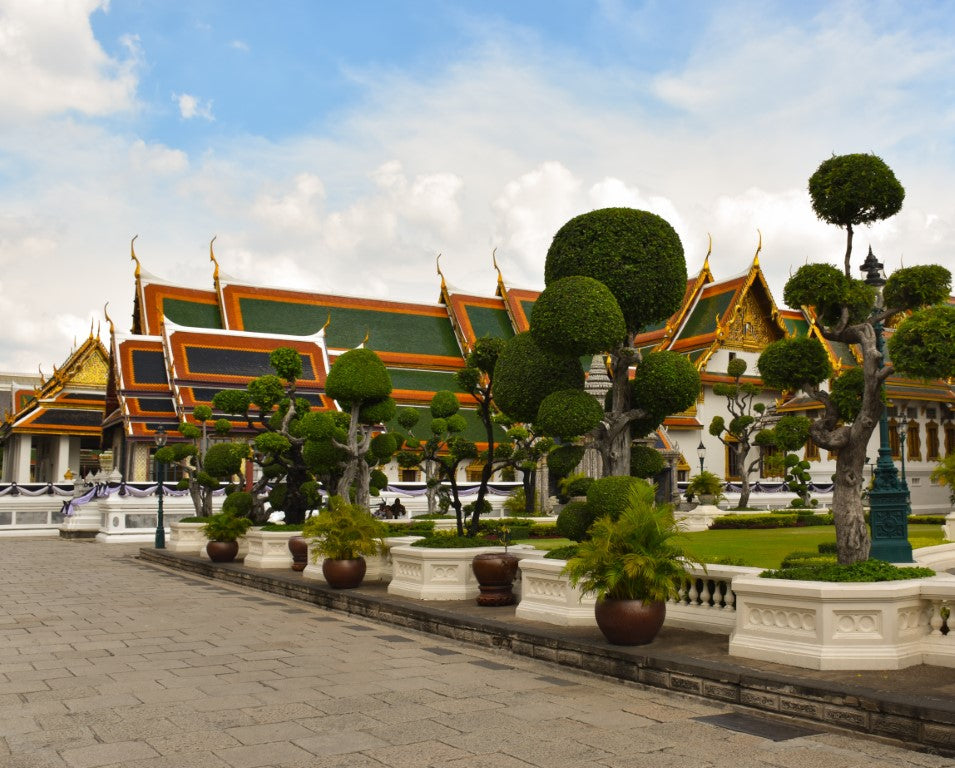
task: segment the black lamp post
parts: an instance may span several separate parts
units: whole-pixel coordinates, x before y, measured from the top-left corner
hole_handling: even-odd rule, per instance
[[[165,549],[165,537],[163,503],[163,498],[164,492],[161,474],[161,465],[157,458],[155,463],[156,467],[157,491],[158,503],[157,524],[155,534],[155,548],[160,549]],[[160,425],[157,429],[155,435],[155,443],[157,451],[166,445],[166,431],[164,427]]]
[[[697,449],[697,454],[699,459],[700,465],[700,473],[702,474],[704,470],[704,462],[706,451],[706,449],[701,439]]]
[[[887,410],[883,404],[879,425],[880,445],[874,472],[873,485],[870,495],[870,521],[872,536],[870,558],[891,562],[913,562],[912,552],[907,533],[908,516],[910,512],[909,491],[905,482],[900,480],[891,456]],[[882,307],[881,288],[887,283],[883,266],[875,257],[870,246],[868,254],[860,269],[864,275],[864,282],[877,290],[876,303],[872,313],[878,312]],[[878,364],[881,369],[885,356],[885,346],[882,321],[873,323],[880,358]]]

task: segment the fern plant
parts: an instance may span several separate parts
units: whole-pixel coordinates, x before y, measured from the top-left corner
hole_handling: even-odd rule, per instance
[[[682,535],[670,505],[658,506],[655,502],[655,490],[652,485],[642,482],[632,488],[625,506],[616,520],[608,515],[598,518],[590,528],[590,539],[579,544],[576,555],[569,560],[564,570],[572,584],[600,599],[628,599],[656,602],[664,601],[677,592],[681,584],[687,579],[686,568],[691,564],[699,564],[680,540]]]
[[[312,554],[315,561],[319,556],[329,559],[353,560],[362,556],[379,554],[384,548],[383,538],[387,533],[387,527],[361,506],[349,503],[339,496],[330,497],[328,507],[306,521],[301,534],[307,538],[315,537],[311,547]]]

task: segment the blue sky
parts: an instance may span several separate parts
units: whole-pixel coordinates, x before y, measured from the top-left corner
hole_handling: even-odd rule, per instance
[[[106,301],[119,330],[127,330],[132,304],[131,236],[147,272],[204,289],[212,284],[207,244],[214,234],[221,269],[239,281],[432,302],[438,297],[433,258],[440,252],[448,282],[470,292],[492,293],[491,249],[512,285],[541,288],[544,254],[554,232],[568,217],[609,204],[650,209],[671,221],[683,240],[690,271],[700,269],[710,233],[717,278],[747,269],[762,231],[761,261],[778,299],[789,269],[809,259],[841,263],[842,235],[813,217],[805,181],[830,153],[876,152],[892,166],[908,192],[902,214],[859,234],[889,266],[934,262],[954,267],[955,11],[950,3],[844,2],[447,2],[358,2],[202,0],[186,3],[137,0],[0,0],[0,306],[0,371],[49,371],[101,320]]]

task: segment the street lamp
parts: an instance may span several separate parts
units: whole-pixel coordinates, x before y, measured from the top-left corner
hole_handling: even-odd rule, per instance
[[[909,421],[908,419],[905,404],[901,408],[901,415],[898,421],[898,433],[900,448],[901,474],[901,482],[906,485],[905,464],[905,445],[907,437],[907,429]]]
[[[887,408],[883,405],[879,425],[880,445],[874,471],[873,485],[870,495],[870,521],[872,536],[870,558],[891,562],[913,562],[912,549],[908,540],[907,527],[910,510],[909,492],[904,480],[900,481],[898,473],[892,459],[889,435]],[[864,283],[876,289],[876,301],[872,314],[879,312],[883,305],[881,289],[887,283],[883,266],[875,257],[870,246],[867,257],[860,268],[864,275]],[[885,357],[885,345],[882,320],[873,323],[879,355],[878,366],[882,368]]]
[[[157,458],[155,463],[156,465],[157,491],[158,503],[157,524],[155,534],[155,549],[165,549],[165,536],[163,506],[163,496],[164,494],[159,460]],[[166,431],[164,427],[160,425],[157,429],[154,438],[157,451],[165,446],[166,442]]]
[[[702,474],[704,470],[704,462],[706,449],[701,439],[697,449],[697,454],[699,459],[700,465],[700,473]]]

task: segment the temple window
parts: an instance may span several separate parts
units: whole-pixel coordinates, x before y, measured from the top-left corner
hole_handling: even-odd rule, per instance
[[[907,427],[907,459],[911,461],[921,461],[921,444],[919,423],[916,421],[910,421]]]
[[[819,448],[810,437],[806,442],[804,458],[808,461],[820,461],[820,456]]]
[[[926,459],[930,461],[936,461],[940,459],[940,446],[938,429],[938,425],[933,422],[926,424]]]
[[[889,439],[891,454],[894,459],[898,459],[901,457],[898,425],[894,418],[889,424]]]

